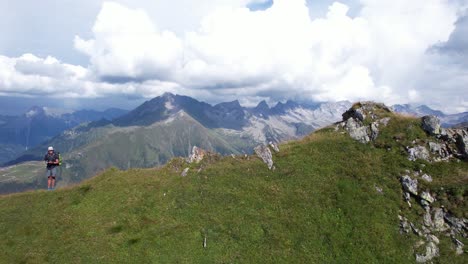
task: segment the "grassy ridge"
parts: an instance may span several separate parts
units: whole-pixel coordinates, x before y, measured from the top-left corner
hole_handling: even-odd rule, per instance
[[[405,169],[423,165],[406,160],[398,144],[387,142],[392,148],[377,148],[356,142],[344,135],[325,129],[298,142],[291,142],[281,146],[281,152],[274,156],[276,171],[269,171],[258,158],[223,157],[191,166],[187,177],[180,177],[181,170],[188,166],[179,158],[158,169],[135,169],[124,171],[112,169],[77,186],[52,192],[41,191],[0,197],[0,250],[3,254],[0,263],[224,263],[414,263],[412,248],[416,237],[399,235],[397,216],[405,207],[398,178]],[[433,173],[434,181],[428,188],[460,185],[460,176],[468,172],[467,162],[425,165],[427,170]],[[454,255],[448,238],[441,237],[441,263],[463,263],[466,258]],[[416,131],[415,120],[395,120],[388,127],[392,134],[402,126]],[[404,212],[408,217],[419,218],[417,210]],[[456,205],[460,212],[468,211],[464,202]],[[383,188],[383,195],[376,191],[375,186]],[[420,132],[408,135],[409,141]],[[202,247],[205,237],[207,248]]]

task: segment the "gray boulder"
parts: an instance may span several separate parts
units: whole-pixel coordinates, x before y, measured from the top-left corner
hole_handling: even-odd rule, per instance
[[[409,156],[408,159],[411,161],[415,161],[418,159],[429,161],[430,155],[428,150],[423,146],[416,146],[412,148],[410,148],[409,147],[408,152]]]
[[[428,227],[432,227],[433,226],[432,217],[430,211],[430,210],[431,209],[427,208],[425,213],[423,217],[423,224]]]
[[[420,196],[423,199],[429,203],[433,203],[435,200],[429,192],[422,192]]]
[[[189,169],[190,168],[186,168],[182,171],[181,176],[183,177],[187,176]]]
[[[427,182],[432,182],[433,180],[431,176],[427,174],[424,174],[420,177]]]
[[[457,129],[456,138],[455,136],[456,142],[456,144],[460,152],[464,157],[468,157],[468,131],[464,129]]]
[[[427,243],[426,246],[426,250],[425,254],[421,255],[420,254],[416,254],[416,262],[421,263],[425,263],[433,259],[434,258],[439,256],[439,250],[436,244],[437,243],[430,241],[432,242]]]
[[[265,164],[267,164],[268,168],[268,169],[272,170],[273,166],[272,154],[268,146],[262,145],[260,145],[256,147],[255,146],[254,150],[257,156],[262,159]]]
[[[417,186],[418,188],[418,183],[417,179],[410,179],[412,178],[407,175],[405,175],[401,177],[401,183],[404,191],[405,191],[414,195],[418,195]]]
[[[405,233],[409,233],[411,230],[411,228],[407,218],[400,215],[398,215],[398,217],[400,221],[400,232],[401,234]]]
[[[353,118],[348,118],[350,119],[347,119],[345,124],[345,128],[348,132],[351,138],[352,138],[362,143],[367,143],[370,141],[369,132],[370,132],[368,127],[367,126],[363,126],[357,121]]]
[[[440,132],[441,125],[440,127],[440,121],[437,117],[433,115],[428,115],[430,116],[426,116],[422,117],[422,127],[425,131],[431,135],[436,135],[440,134],[441,130]]]
[[[433,213],[433,220],[434,230],[439,232],[444,231],[448,229],[446,223],[445,225],[444,216],[444,212],[442,208],[434,208]]]

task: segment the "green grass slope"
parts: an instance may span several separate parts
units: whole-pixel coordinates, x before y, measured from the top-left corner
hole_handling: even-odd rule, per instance
[[[0,262],[5,263],[415,263],[413,246],[417,238],[413,235],[400,235],[398,216],[402,211],[409,217],[419,217],[417,210],[409,211],[403,199],[399,177],[406,169],[418,169],[422,166],[435,179],[426,188],[457,192],[463,196],[455,202],[450,199],[438,201],[461,217],[468,212],[466,201],[468,166],[466,162],[435,163],[411,162],[402,153],[401,144],[391,140],[390,134],[404,133],[404,141],[423,136],[416,120],[395,117],[381,135],[381,140],[389,140],[383,148],[362,144],[330,129],[323,129],[302,140],[281,145],[281,152],[274,155],[276,170],[270,172],[257,157],[212,157],[197,164],[188,165],[181,159],[175,159],[159,169],[133,169],[126,171],[111,169],[76,186],[51,192],[39,191],[0,197]],[[456,256],[450,246],[450,239],[441,236],[441,255],[435,263],[466,263],[466,255]],[[181,171],[186,167],[190,167],[187,177],[181,177]],[[383,193],[377,192],[375,186],[382,187]]]
[[[46,182],[45,172],[45,166],[44,162],[30,161],[32,162],[26,162],[19,165],[15,165],[7,167],[0,168],[0,193],[25,191],[23,190],[27,189],[34,189],[39,186],[43,187]]]

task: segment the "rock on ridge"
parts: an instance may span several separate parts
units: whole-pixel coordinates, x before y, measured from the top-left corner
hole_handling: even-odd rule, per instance
[[[188,162],[191,163],[198,163],[203,160],[204,156],[206,155],[206,151],[196,146],[195,145],[192,149],[192,152],[190,156],[189,157]]]
[[[266,145],[262,144],[254,148],[254,150],[257,156],[262,159],[262,161],[266,164],[267,164],[269,170],[275,169],[272,158],[272,153],[268,145]],[[277,152],[279,152],[279,149],[276,144],[271,143],[270,145],[272,145],[271,147]]]
[[[441,124],[440,126],[440,121],[436,116],[432,115],[430,115],[422,117],[422,127],[428,134],[432,135],[436,135],[440,134]]]
[[[381,125],[386,126],[390,120],[390,117],[385,117],[385,114],[392,113],[391,109],[382,104],[371,102],[361,102],[355,104],[347,111],[342,115],[343,121],[339,123],[337,129],[341,126],[347,131],[350,137],[362,143],[367,143],[376,140],[379,134],[379,128]],[[364,123],[370,123],[368,125]]]

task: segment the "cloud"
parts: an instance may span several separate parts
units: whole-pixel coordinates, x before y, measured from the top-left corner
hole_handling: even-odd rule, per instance
[[[23,64],[19,58],[3,58],[14,61],[15,67],[9,69],[16,78],[24,80],[39,78],[41,88],[52,83],[78,96],[100,96],[121,93],[150,97],[166,91],[178,92],[215,101],[237,98],[250,102],[260,99],[281,100],[289,98],[305,100],[376,100],[392,103],[402,102],[449,103],[456,96],[463,98],[452,109],[466,109],[467,93],[460,95],[460,85],[443,79],[450,76],[466,84],[461,69],[452,67],[453,62],[441,53],[457,43],[463,47],[464,34],[460,33],[465,26],[461,11],[464,7],[460,2],[444,0],[360,0],[360,10],[351,16],[347,5],[336,2],[329,6],[327,14],[323,18],[312,19],[305,0],[246,1],[240,0],[232,4],[219,0],[216,8],[211,8],[208,15],[204,15],[199,24],[182,33],[161,28],[145,10],[113,2],[104,2],[94,24],[91,37],[75,36],[74,48],[89,57],[89,66],[85,68],[74,68],[51,58],[40,59],[35,62],[28,61]],[[35,89],[26,89],[28,81],[16,82],[26,94]],[[258,10],[249,9],[253,1],[263,7]],[[466,51],[457,49],[466,56]],[[430,96],[436,92],[438,97]]]
[[[151,97],[159,95],[161,91],[177,91],[179,85],[174,83],[154,80],[136,84],[127,82],[112,84],[93,79],[93,74],[90,70],[81,66],[77,66],[64,63],[53,57],[41,58],[35,56],[31,54],[26,54],[16,58],[11,58],[0,55],[0,96],[24,96],[28,97],[32,96],[62,98],[92,98],[117,95],[143,97],[142,95]]]

